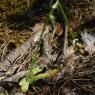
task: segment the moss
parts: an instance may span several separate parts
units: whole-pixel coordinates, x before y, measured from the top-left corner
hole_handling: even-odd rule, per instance
[[[4,1],[0,1],[0,22],[1,22],[8,16],[22,15],[26,12],[33,6],[33,5],[35,1],[36,4],[37,0],[2,0]]]

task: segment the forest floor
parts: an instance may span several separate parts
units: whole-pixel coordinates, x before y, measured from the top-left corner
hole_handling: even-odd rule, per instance
[[[31,11],[27,12],[27,16],[25,13],[23,16],[13,15],[8,17],[7,20],[0,20],[0,74],[0,95],[95,95],[95,41],[95,17],[91,15],[90,16],[91,10],[92,9],[94,13],[94,10],[91,6],[90,11],[89,9],[85,9],[87,13],[85,13],[83,9],[81,11],[79,8],[75,9],[71,9],[74,10],[65,15],[72,15],[71,17],[67,16],[69,25],[64,21],[61,15],[61,12],[56,10],[55,14],[52,16],[55,16],[56,20],[55,21],[51,19],[52,20],[47,23],[46,21],[50,10],[37,10],[39,9],[35,10],[31,13]],[[0,12],[1,12],[2,15],[2,9]]]

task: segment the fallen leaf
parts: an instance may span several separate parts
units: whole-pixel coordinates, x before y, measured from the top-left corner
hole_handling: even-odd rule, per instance
[[[85,51],[87,51],[91,56],[95,51],[95,37],[90,34],[88,34],[85,30],[85,33],[81,33],[82,39],[84,43],[84,47]]]

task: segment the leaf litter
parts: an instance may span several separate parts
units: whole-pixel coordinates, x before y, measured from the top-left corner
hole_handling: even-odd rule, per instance
[[[42,34],[44,24],[43,22],[35,24],[34,27],[30,28],[34,31],[26,30],[29,32],[24,35],[28,34],[27,35],[29,36],[28,39],[25,35],[24,39],[22,38],[22,43],[18,42],[20,45],[14,43],[12,44],[17,45],[16,49],[14,48],[10,51],[8,47],[10,40],[14,41],[15,40],[11,39],[13,33],[15,39],[16,35],[18,39],[21,40],[21,38],[18,37],[20,33],[14,34],[15,31],[10,29],[11,28],[7,28],[6,31],[12,31],[5,35],[9,38],[7,40],[5,37],[1,38],[0,39],[3,43],[0,43],[0,57],[1,55],[0,61],[1,59],[0,66],[0,95],[3,88],[3,95],[94,95],[95,91],[95,85],[94,87],[95,81],[94,82],[95,70],[95,39],[94,35],[91,35],[87,30],[84,32],[81,31],[80,36],[81,34],[81,38],[79,38],[71,40],[66,33],[60,33],[65,29],[60,29],[59,35],[56,30],[52,31],[52,27],[51,25],[47,25],[42,37],[42,40],[40,48],[37,48],[39,43],[41,32]],[[33,83],[32,81],[30,85],[28,84],[26,78],[29,73],[29,72],[28,68],[30,62],[35,63],[32,67],[34,71],[31,73],[35,75],[31,75]],[[34,54],[36,54],[37,52],[37,57],[35,61],[33,58]],[[22,90],[28,92],[24,93],[22,92],[20,87],[22,84]],[[70,33],[66,30],[62,32],[66,32]],[[0,36],[5,32],[1,32]],[[63,39],[65,39],[66,43],[65,43]],[[19,80],[23,79],[23,81]],[[61,24],[61,23],[62,22],[58,23]]]

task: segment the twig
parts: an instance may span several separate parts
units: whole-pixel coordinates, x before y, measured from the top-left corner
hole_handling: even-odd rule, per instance
[[[26,71],[21,71],[14,75],[10,77],[8,77],[5,79],[2,80],[4,81],[11,81],[18,82],[19,79],[27,75],[28,71],[29,70],[24,70]]]
[[[67,48],[68,38],[67,40],[68,32],[68,27],[69,26],[65,25],[65,31],[64,44],[64,48],[63,50],[64,56],[65,59],[67,55]]]

